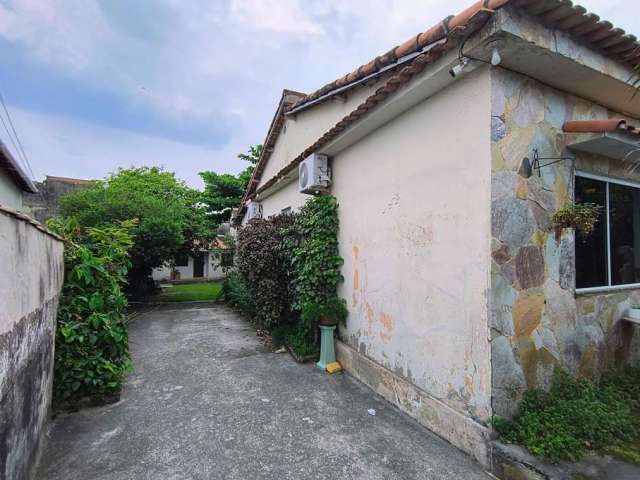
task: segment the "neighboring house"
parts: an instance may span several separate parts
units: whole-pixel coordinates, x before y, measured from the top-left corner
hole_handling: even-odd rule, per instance
[[[23,213],[22,193],[33,193],[37,191],[32,181],[20,167],[5,146],[0,143],[0,436],[0,479],[30,479],[38,457],[41,440],[48,416],[51,398],[56,313],[64,276],[63,243],[59,237],[49,232],[39,223]]]
[[[338,356],[346,370],[428,427],[488,466],[490,422],[493,415],[512,416],[526,388],[547,385],[556,365],[578,375],[597,378],[604,370],[640,359],[640,327],[622,319],[631,302],[640,302],[640,172],[628,168],[640,142],[640,100],[629,83],[633,68],[640,60],[640,48],[635,38],[564,0],[489,0],[474,5],[309,95],[284,91],[236,223],[246,223],[250,216],[269,216],[288,209],[299,209],[309,197],[299,193],[298,165],[315,154],[328,155],[331,172],[330,191],[340,202],[340,247],[345,281],[338,293],[348,301],[350,314],[337,344]],[[598,202],[606,210],[593,235],[583,241],[567,230],[557,237],[552,225],[552,215],[571,200]]]
[[[33,182],[12,155],[4,144],[0,140],[0,205],[19,211],[23,210],[23,194],[36,194],[38,191]]]
[[[221,263],[218,253],[229,248],[220,237],[213,240],[210,244],[200,249],[197,255],[181,255],[175,258],[173,265],[169,264],[154,269],[152,273],[152,278],[158,282],[169,282],[189,280],[219,280],[225,276],[224,267]]]
[[[88,180],[64,177],[50,176],[48,174],[43,182],[36,182],[37,193],[26,194],[23,199],[24,207],[32,217],[44,224],[48,219],[58,215],[60,208],[60,199],[65,195],[88,187],[92,184],[92,180]]]

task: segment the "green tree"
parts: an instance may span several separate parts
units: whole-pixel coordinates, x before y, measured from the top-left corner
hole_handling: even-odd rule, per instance
[[[199,210],[195,207],[199,202],[199,196],[171,173],[156,167],[139,167],[119,170],[113,175],[102,181],[96,181],[90,188],[73,193],[63,198],[61,204],[61,215],[73,218],[84,228],[109,226],[130,219],[137,219],[138,223],[132,230],[134,245],[130,253],[132,266],[128,273],[129,287],[133,292],[142,293],[149,287],[152,269],[172,260],[177,252],[184,247],[185,243],[191,244],[194,236],[202,233],[204,209]]]
[[[237,175],[227,174],[221,174],[211,171],[204,171],[199,174],[203,180],[205,187],[201,197],[202,201],[206,206],[208,211],[209,225],[211,230],[215,230],[219,224],[230,219],[231,209],[239,205],[258,161],[262,152],[262,145],[250,146],[248,152],[239,154],[238,158],[251,164]]]

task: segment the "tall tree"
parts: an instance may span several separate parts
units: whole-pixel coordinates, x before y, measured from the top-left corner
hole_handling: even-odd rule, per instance
[[[227,174],[221,174],[211,171],[204,171],[199,174],[204,181],[205,187],[201,199],[206,206],[208,211],[207,213],[210,220],[210,226],[213,230],[221,223],[229,220],[232,208],[238,206],[249,182],[262,151],[262,145],[250,146],[247,152],[238,154],[239,159],[250,163],[250,165],[237,175]]]
[[[143,292],[150,286],[152,269],[172,260],[175,254],[187,243],[192,243],[192,237],[203,231],[197,208],[198,196],[171,172],[155,167],[142,167],[138,168],[121,169],[105,180],[97,181],[89,188],[72,193],[61,200],[61,216],[75,218],[83,228],[113,225],[121,221],[138,218],[138,223],[131,231],[134,241],[131,256],[132,267],[128,273],[129,287],[135,292]]]

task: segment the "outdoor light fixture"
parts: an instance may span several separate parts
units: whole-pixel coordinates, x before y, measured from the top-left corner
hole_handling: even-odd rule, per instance
[[[565,160],[571,160],[574,158],[569,156],[553,157],[540,157],[538,149],[537,148],[533,150],[533,162],[527,157],[523,158],[520,168],[518,173],[525,178],[530,178],[532,175],[535,169],[540,177],[541,175],[540,169],[556,164]],[[552,160],[551,162],[543,164],[540,163],[540,160]]]
[[[462,57],[459,59],[459,63],[450,69],[449,74],[454,78],[460,76],[465,68],[469,63],[469,59],[465,57]]]
[[[491,61],[491,65],[495,67],[496,66],[497,66],[501,63],[501,59],[502,61],[499,51],[498,47],[494,47],[492,52]]]

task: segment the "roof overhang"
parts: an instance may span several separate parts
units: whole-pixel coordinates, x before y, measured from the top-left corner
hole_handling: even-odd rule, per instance
[[[618,112],[640,118],[640,95],[634,95],[636,91],[631,81],[634,75],[631,67],[586,46],[568,32],[550,28],[540,23],[536,19],[509,6],[500,10],[494,15],[488,28],[500,33],[504,40],[499,44],[502,60],[501,67],[526,75],[554,88],[583,98]]]
[[[34,183],[26,173],[20,166],[11,153],[0,140],[0,167],[7,172],[13,181],[21,190],[32,193],[37,193],[38,191]]]
[[[531,11],[524,12],[510,4],[496,11],[482,9],[481,1],[470,10],[475,13],[466,19],[462,27],[449,33],[444,44],[437,40],[428,46],[438,53],[432,56],[425,70],[405,81],[403,72],[425,56],[409,57],[408,66],[395,71],[394,76],[356,109],[335,125],[256,191],[256,198],[265,198],[297,177],[297,164],[313,152],[334,156],[418,103],[434,95],[455,81],[448,71],[459,62],[459,54],[470,59],[466,72],[490,62],[493,49],[498,46],[501,58],[499,68],[525,75],[561,91],[580,97],[629,116],[640,117],[640,94],[634,97],[635,89],[630,83],[632,68],[630,63],[623,63],[619,59],[593,47],[613,41],[609,37],[600,35],[617,35],[616,41],[623,41],[635,47],[635,37],[623,37],[608,24],[591,15],[584,15],[582,7],[573,7],[571,2],[554,2],[544,15],[545,21]],[[362,66],[352,80],[346,75],[343,84],[357,84],[359,77],[366,78],[367,67]],[[319,91],[305,98],[304,104],[314,97],[323,98],[325,87]],[[419,35],[410,45],[421,46]],[[334,91],[339,87],[338,82],[328,89]],[[560,27],[568,22],[576,24],[571,27]],[[396,60],[406,58],[396,54]],[[501,6],[510,2],[496,2]]]
[[[640,136],[624,132],[608,132],[606,133],[586,133],[582,134],[574,141],[568,144],[568,148],[574,151],[584,152],[596,155],[605,156],[614,159],[624,161],[640,161]]]

